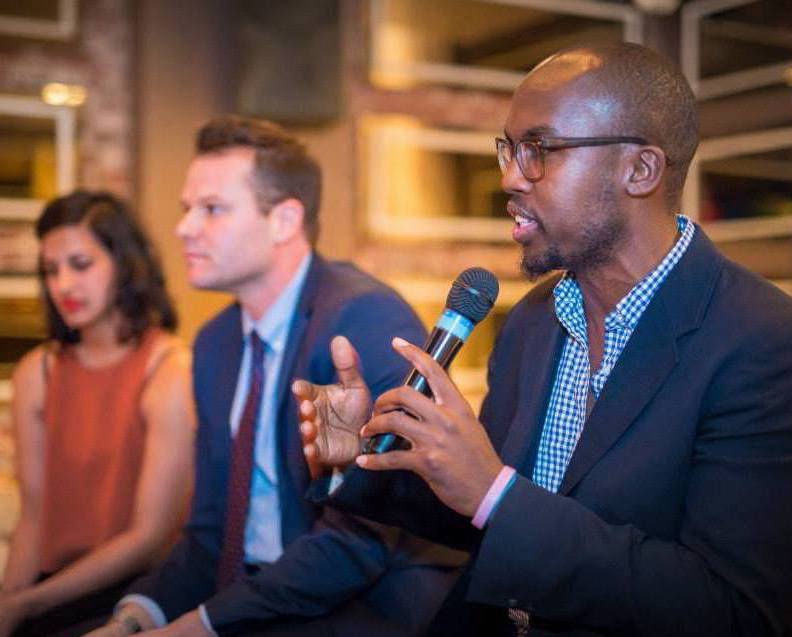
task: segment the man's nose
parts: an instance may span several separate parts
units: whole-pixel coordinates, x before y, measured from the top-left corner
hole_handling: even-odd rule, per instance
[[[192,209],[188,209],[184,214],[177,225],[175,230],[177,237],[183,240],[184,239],[192,237],[197,233],[199,226],[198,214]]]
[[[502,173],[501,180],[501,189],[508,193],[526,193],[533,189],[533,182],[526,179],[516,159],[512,158]]]

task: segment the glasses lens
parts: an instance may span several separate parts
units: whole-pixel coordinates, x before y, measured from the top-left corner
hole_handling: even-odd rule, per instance
[[[511,143],[504,139],[496,138],[496,152],[499,165],[502,172],[506,172],[512,159],[512,148]]]
[[[518,163],[526,179],[538,179],[541,175],[542,168],[541,163],[541,159],[539,147],[536,143],[529,141],[522,141],[517,144],[516,153]]]

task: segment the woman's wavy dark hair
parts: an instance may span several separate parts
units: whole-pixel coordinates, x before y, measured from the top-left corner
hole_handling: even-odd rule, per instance
[[[109,192],[79,190],[55,199],[46,206],[36,224],[36,233],[39,240],[56,228],[69,225],[84,225],[111,256],[115,265],[115,294],[114,305],[125,319],[120,326],[118,337],[120,343],[138,339],[148,327],[158,326],[173,332],[177,324],[177,316],[166,290],[162,268],[153,247],[142,230],[135,221],[127,205]],[[69,328],[58,313],[47,288],[41,260],[38,273],[44,297],[49,337],[64,343],[77,343],[80,339],[79,331]]]

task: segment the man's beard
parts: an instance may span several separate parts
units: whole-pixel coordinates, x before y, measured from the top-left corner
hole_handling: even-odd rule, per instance
[[[582,228],[576,245],[571,247],[569,252],[563,253],[559,245],[551,241],[543,253],[531,256],[525,247],[521,263],[521,271],[530,281],[554,270],[566,270],[577,273],[598,267],[611,259],[618,245],[626,234],[627,226],[626,217],[619,208],[615,199],[610,197],[611,192],[602,192],[600,206],[606,206],[611,211],[606,218],[596,221],[590,221]]]

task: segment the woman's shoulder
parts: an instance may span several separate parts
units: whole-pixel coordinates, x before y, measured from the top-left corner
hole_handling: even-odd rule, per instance
[[[12,376],[13,384],[34,382],[37,380],[43,381],[46,375],[50,370],[53,364],[55,357],[62,351],[62,345],[54,341],[45,341],[26,353],[19,361],[16,365]]]
[[[26,353],[17,364],[12,375],[13,394],[18,399],[28,398],[34,400],[42,400],[47,378],[52,368],[55,358],[62,348],[59,343],[52,341],[46,341]]]
[[[146,376],[149,377],[155,374],[174,370],[189,370],[191,355],[190,350],[181,338],[160,328],[153,328],[146,333],[144,338],[148,343],[148,353],[146,365]]]
[[[179,337],[164,331],[158,334],[149,351],[142,398],[144,410],[147,416],[159,414],[160,416],[175,405],[183,406],[184,401],[191,402],[191,379],[192,355],[190,350]],[[157,418],[158,421],[166,422],[168,418]],[[185,420],[179,417],[179,421]]]

